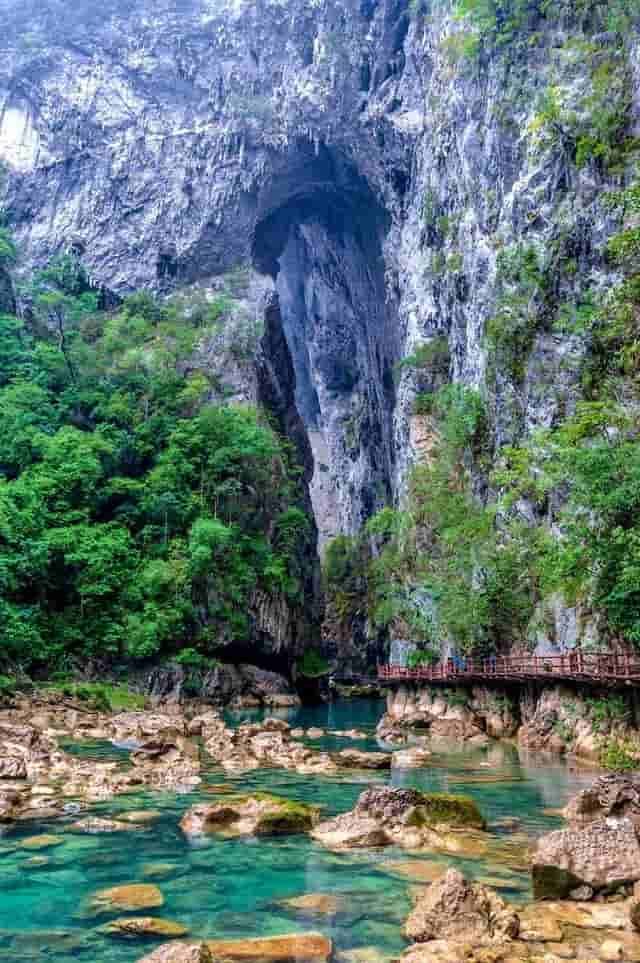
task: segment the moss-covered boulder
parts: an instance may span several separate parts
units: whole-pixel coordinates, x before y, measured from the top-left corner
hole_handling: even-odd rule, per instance
[[[368,848],[395,844],[411,849],[449,850],[452,844],[445,845],[446,838],[453,835],[460,844],[468,835],[478,835],[485,826],[485,822],[475,803],[469,797],[434,793],[424,793],[414,789],[398,789],[386,786],[370,786],[359,798],[354,810],[323,822],[314,828],[312,837],[329,848]],[[452,850],[464,849],[459,845]]]
[[[421,793],[422,799],[416,804],[414,812],[410,818],[414,825],[420,825],[456,827],[463,827],[477,829],[484,829],[486,823],[475,802],[470,797],[463,795],[440,793]]]
[[[475,802],[469,796],[440,793],[426,793],[413,789],[396,789],[385,786],[373,786],[360,795],[356,808],[357,812],[382,821],[387,825],[401,824],[416,826],[440,826],[485,829],[485,821]]]
[[[238,796],[219,803],[194,805],[184,816],[180,824],[186,835],[198,835],[215,832],[222,832],[228,835],[255,835],[262,836],[301,833],[310,831],[318,820],[319,808],[266,793],[256,793],[249,796]]]

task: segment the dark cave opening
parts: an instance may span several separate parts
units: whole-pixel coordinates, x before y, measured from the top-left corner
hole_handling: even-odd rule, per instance
[[[393,481],[392,417],[395,400],[393,366],[397,356],[397,328],[395,307],[386,294],[383,243],[390,219],[366,181],[343,157],[321,146],[316,152],[310,144],[295,152],[261,192],[252,248],[253,263],[259,272],[273,278],[283,330],[295,374],[295,402],[314,456],[310,493],[321,543],[339,533],[355,534],[370,515],[390,499]]]

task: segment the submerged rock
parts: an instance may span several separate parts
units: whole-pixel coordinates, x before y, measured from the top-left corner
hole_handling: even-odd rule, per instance
[[[173,921],[154,917],[123,917],[110,921],[99,928],[99,932],[112,937],[135,939],[142,937],[167,938],[167,939],[184,937],[188,932],[188,927]]]
[[[214,959],[237,962],[252,961],[256,963],[326,963],[332,955],[332,942],[320,933],[304,933],[251,939],[207,941],[207,946]]]
[[[381,864],[377,869],[398,876],[415,883],[431,883],[443,876],[449,868],[447,864],[414,859],[415,860],[397,860]]]
[[[394,751],[391,755],[392,767],[397,768],[419,768],[428,765],[431,756],[431,752],[423,748],[413,746],[405,749]]]
[[[163,814],[158,810],[150,809],[148,810],[133,810],[121,813],[118,819],[135,824],[144,824],[153,822],[160,818]]]
[[[318,817],[319,810],[315,807],[263,793],[226,800],[224,802],[209,804],[197,804],[186,812],[179,825],[188,836],[214,832],[230,832],[236,835],[274,835],[305,832],[311,830]]]
[[[37,850],[49,848],[61,845],[65,841],[62,836],[43,834],[26,838],[21,840],[19,845],[23,848],[31,850]]]
[[[614,888],[623,884],[640,880],[640,847],[632,821],[626,818],[617,820],[609,818],[588,823],[584,826],[559,830],[547,834],[539,839],[533,857],[532,871],[534,894],[539,899],[565,898],[573,890],[584,885],[591,887],[595,891]]]
[[[344,905],[342,900],[338,897],[332,894],[324,893],[309,893],[301,896],[280,900],[279,905],[286,909],[291,910],[304,916],[335,916]]]
[[[213,963],[213,958],[210,951],[205,943],[181,943],[176,942],[159,947],[137,963]]]
[[[135,823],[120,820],[97,817],[87,817],[70,824],[69,829],[74,832],[80,832],[94,835],[94,834],[137,831],[140,827]]]
[[[153,884],[147,883],[134,883],[115,886],[95,893],[90,902],[90,908],[97,913],[116,911],[136,911],[142,909],[153,909],[161,907],[164,903],[164,899],[159,888]]]
[[[377,752],[367,752],[354,749],[345,749],[334,755],[334,759],[339,766],[363,769],[385,770],[391,768],[391,756],[389,753]]]
[[[457,869],[449,869],[443,877],[433,883],[419,897],[405,924],[403,932],[408,938],[418,942],[442,939],[480,944],[517,937],[520,923],[517,913],[500,897],[492,890],[476,883],[469,883]]]
[[[177,864],[166,862],[150,862],[142,864],[141,871],[142,877],[149,878],[164,879],[168,878],[174,874],[178,868]]]

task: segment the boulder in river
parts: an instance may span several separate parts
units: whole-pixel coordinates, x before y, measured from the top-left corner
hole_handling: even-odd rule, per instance
[[[338,766],[351,768],[381,770],[389,769],[391,766],[391,754],[382,752],[367,752],[352,748],[346,748],[334,755],[334,759]]]
[[[38,850],[50,848],[60,845],[64,842],[64,838],[57,835],[42,834],[26,838],[21,840],[19,845],[23,848],[31,850]]]
[[[379,821],[365,815],[358,815],[353,812],[348,812],[321,823],[315,827],[311,834],[314,839],[330,849],[369,848],[390,845],[392,840]]]
[[[468,882],[458,870],[451,868],[444,876],[433,883],[420,895],[404,926],[404,935],[418,943],[441,939],[483,944],[517,937],[520,924],[518,915],[505,901],[492,890],[479,884]]]
[[[481,829],[485,828],[485,821],[473,800],[468,796],[439,793],[424,793],[414,789],[398,789],[385,786],[372,786],[360,795],[355,811],[365,813],[388,824],[407,823],[414,825],[427,825],[435,827],[442,825]]]
[[[546,834],[539,839],[533,857],[532,871],[534,894],[537,899],[563,899],[583,884],[595,891],[614,889],[623,884],[640,880],[640,847],[633,824],[629,818],[616,819],[607,818],[591,822],[584,826],[571,827]]]
[[[223,802],[208,804],[197,804],[189,809],[180,822],[180,826],[187,835],[198,835],[214,832],[223,832],[235,835],[278,835],[310,831],[318,818],[319,809],[312,806],[264,793],[257,793],[253,795],[227,799]]]
[[[343,901],[336,895],[329,893],[308,893],[300,896],[280,900],[279,905],[296,914],[303,916],[318,916],[331,917],[336,915],[344,906]]]
[[[446,833],[461,834],[483,828],[485,823],[473,800],[464,796],[421,792],[414,789],[398,789],[385,786],[372,786],[361,794],[354,810],[323,822],[314,828],[312,836],[328,848],[359,848],[388,845],[394,843],[408,848],[443,847]]]

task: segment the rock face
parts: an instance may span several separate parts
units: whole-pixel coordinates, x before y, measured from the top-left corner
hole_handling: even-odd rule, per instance
[[[219,705],[243,706],[248,705],[279,707],[297,706],[300,701],[289,682],[283,675],[243,663],[236,665],[223,663],[204,673],[199,688],[200,697]],[[145,685],[154,701],[165,703],[172,700],[179,701],[185,696],[188,684],[188,672],[182,665],[170,664],[152,669],[145,680]]]
[[[442,939],[479,944],[517,937],[519,932],[519,917],[496,893],[484,886],[469,883],[458,870],[450,869],[444,876],[430,885],[423,896],[419,897],[404,926],[404,933],[407,938],[420,942]]]
[[[387,694],[387,710],[378,725],[377,734],[382,741],[395,745],[405,742],[410,731],[413,735],[478,743],[489,738],[515,738],[523,749],[571,755],[597,762],[600,757],[604,727],[596,727],[590,717],[588,700],[584,693],[576,692],[563,685],[545,685],[536,690],[524,686],[518,691],[476,685],[459,689],[454,700],[440,687],[423,684],[399,685]],[[616,732],[622,737],[633,735],[627,723],[619,723]]]
[[[517,373],[490,364],[484,336],[498,299],[499,254],[523,243],[543,252],[555,247],[574,268],[557,280],[559,304],[579,303],[579,278],[604,291],[616,277],[604,251],[617,219],[604,197],[620,180],[596,163],[568,167],[562,138],[541,142],[539,108],[550,88],[570,104],[591,82],[589,58],[567,52],[567,41],[595,43],[600,57],[614,45],[609,34],[586,38],[579,25],[537,9],[513,63],[511,42],[483,52],[482,70],[470,69],[466,55],[459,56],[464,30],[447,4],[422,7],[406,0],[282,2],[184,0],[179,6],[109,0],[98,19],[89,3],[27,4],[8,0],[0,81],[0,157],[7,166],[6,209],[23,253],[22,271],[66,249],[81,252],[95,284],[118,294],[145,287],[165,290],[245,272],[249,317],[264,320],[263,342],[239,392],[225,369],[220,380],[244,400],[267,402],[304,441],[310,495],[322,541],[337,532],[354,533],[383,502],[405,491],[409,466],[434,445],[427,418],[415,414],[414,398],[448,380],[484,389],[494,449],[556,422],[581,397],[580,368],[585,339],[545,324],[531,332],[532,346]],[[593,637],[593,617],[559,601],[538,619],[534,637],[541,646]],[[280,598],[252,600],[256,641],[270,654],[286,651],[295,621]],[[445,340],[445,370],[396,365],[399,359]],[[629,119],[632,127],[639,113],[638,39],[629,35]],[[358,662],[351,635],[338,639],[337,658]],[[375,642],[362,614],[354,630],[375,655]],[[215,349],[204,344],[201,362],[216,368]]]

